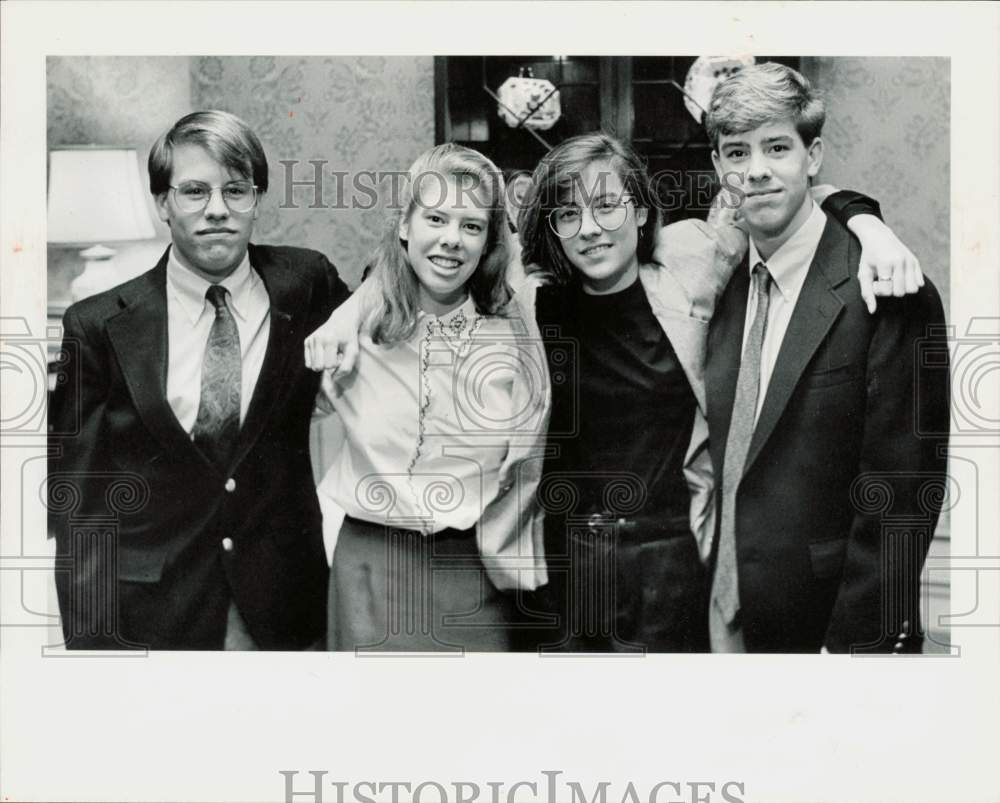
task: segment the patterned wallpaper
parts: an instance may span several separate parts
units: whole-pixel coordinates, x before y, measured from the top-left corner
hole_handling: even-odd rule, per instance
[[[47,130],[48,146],[91,144],[134,146],[138,152],[141,176],[145,182],[148,151],[155,139],[179,117],[191,110],[189,59],[185,57],[48,57],[47,62]],[[169,229],[157,219],[151,196],[147,196],[150,215],[159,239],[149,242],[115,244],[118,265],[124,277],[136,275],[153,266],[169,241]],[[69,282],[81,271],[78,250],[49,247],[48,252],[48,293],[50,302],[58,303],[68,299]]]
[[[264,199],[255,239],[264,242],[306,245],[328,254],[352,286],[358,282],[385,218],[381,206],[365,191],[343,193],[349,207],[353,196],[359,208],[335,209],[337,190],[331,171],[347,172],[347,183],[361,171],[403,170],[434,138],[433,64],[431,57],[347,57],[313,58],[257,56],[251,57],[54,57],[48,58],[48,144],[116,143],[136,145],[143,164],[152,141],[180,116],[195,108],[224,108],[244,117],[261,136],[271,164],[271,190]],[[829,108],[823,179],[870,193],[881,200],[886,218],[919,257],[947,301],[949,269],[949,165],[950,63],[944,58],[823,58],[803,58],[802,68],[825,92]],[[291,196],[298,209],[284,208],[286,169],[279,160],[296,160],[295,180],[310,179],[314,171],[308,160],[326,160],[323,201],[328,208],[310,209],[314,190],[298,186]],[[119,261],[130,274],[152,264],[169,236],[153,215],[161,241],[119,247]],[[78,267],[75,252],[50,248],[50,298],[61,298]]]
[[[949,322],[950,238],[950,59],[943,58],[804,58],[802,71],[824,91],[827,103],[827,120],[824,130],[825,152],[821,178],[842,187],[855,188],[879,199],[884,217],[920,259],[923,269],[939,289]],[[950,587],[939,571],[932,579],[924,572],[925,593],[931,612],[924,624],[933,636],[925,643],[924,652],[941,652],[949,640],[938,616],[949,610]],[[941,519],[930,552],[940,558],[950,554],[950,519],[947,513]]]
[[[433,61],[428,57],[303,58],[259,56],[242,57],[50,57],[47,62],[48,144],[128,144],[136,146],[143,166],[153,140],[179,117],[197,108],[223,108],[244,117],[262,138],[271,166],[271,184],[255,234],[257,241],[308,246],[326,253],[354,287],[382,228],[384,214],[379,208],[311,209],[312,188],[297,187],[292,196],[299,209],[283,208],[285,171],[279,160],[298,160],[297,180],[313,176],[309,160],[329,160],[326,169],[357,176],[360,171],[401,171],[434,140]],[[869,193],[880,200],[887,220],[917,254],[947,303],[949,274],[949,204],[950,62],[939,58],[803,58],[802,70],[826,92],[829,114],[824,136],[827,146],[822,179]],[[155,242],[120,245],[118,262],[126,274],[138,273],[152,266],[168,240],[168,231],[152,214],[160,238]],[[79,270],[76,251],[49,248],[49,301],[66,299],[69,282]],[[319,475],[329,462],[335,419],[327,419],[314,428],[312,443],[314,467]],[[334,204],[335,188],[330,172],[325,203]],[[365,202],[367,193],[352,194]]]
[[[138,149],[144,179],[145,163],[152,142],[181,116],[198,108],[226,108],[247,120],[262,139],[269,161],[271,186],[254,234],[256,241],[312,247],[328,255],[351,286],[356,285],[382,228],[385,210],[367,189],[352,193],[350,181],[360,171],[403,171],[420,152],[434,143],[433,60],[429,57],[296,58],[259,56],[249,57],[49,57],[47,64],[48,144],[130,144]],[[283,208],[286,170],[279,160],[298,160],[293,179],[312,179],[313,169],[308,160],[326,159],[323,202],[335,206],[337,190],[331,171],[346,172],[344,199],[352,209],[308,208],[313,201],[313,188],[297,187],[290,198],[299,208]],[[169,230],[157,220],[151,198],[149,209],[160,239],[154,242],[115,245],[124,279],[151,267],[169,240]],[[76,250],[49,248],[49,298],[57,302],[67,298],[69,281],[80,271]],[[365,187],[375,186],[374,178],[361,177]]]
[[[306,246],[322,251],[335,263],[348,284],[355,287],[381,232],[386,213],[370,191],[352,192],[350,180],[361,171],[403,171],[434,139],[433,59],[429,58],[298,58],[259,56],[255,57],[51,57],[47,62],[48,144],[131,144],[137,147],[144,175],[148,150],[159,135],[183,115],[195,109],[221,108],[243,117],[261,137],[269,161],[271,190],[264,198],[254,237],[257,242]],[[308,208],[315,198],[312,187],[295,188],[291,200],[298,208],[284,208],[285,168],[279,160],[298,160],[293,179],[312,179],[310,160],[327,160],[323,201],[333,207],[337,202],[337,189],[330,171],[346,173],[344,197],[350,209]],[[151,268],[169,240],[169,230],[157,220],[151,199],[149,208],[161,239],[152,242],[116,245],[122,280]],[[66,302],[70,280],[81,270],[76,250],[49,248],[48,291],[50,303]],[[328,418],[313,429],[313,461],[318,475],[330,461],[329,448],[337,421]],[[362,179],[366,187],[375,187],[374,179]]]
[[[193,108],[217,108],[231,111],[246,120],[262,140],[270,166],[270,185],[254,232],[257,242],[309,246],[326,254],[349,285],[355,288],[379,238],[387,216],[383,205],[374,201],[371,192],[352,190],[353,180],[362,171],[404,171],[420,152],[434,144],[433,59],[364,57],[301,58],[257,56],[253,57],[204,57],[191,59],[191,91]],[[315,476],[319,479],[332,462],[336,445],[343,439],[338,418],[330,416],[313,424],[310,449]],[[286,168],[280,160],[297,160],[291,179],[312,180],[315,172],[309,160],[326,160],[321,201],[328,208],[310,209],[316,198],[314,187],[294,187],[291,200],[298,208],[286,208]],[[339,202],[333,170],[344,174],[343,204]],[[365,186],[375,187],[375,179],[363,178]]]
[[[886,220],[920,259],[922,267],[935,283],[948,310],[950,266],[950,60],[946,58],[804,58],[802,70],[826,95],[828,113],[824,134],[826,148],[821,178],[842,187],[860,190],[879,199]]]
[[[49,57],[47,61],[47,130],[49,146],[68,144],[134,144],[146,154],[153,141],[176,117],[190,109],[191,99],[186,75],[189,61],[186,57]]]
[[[384,208],[367,189],[352,191],[352,181],[362,171],[398,171],[406,169],[419,153],[434,143],[433,60],[429,57],[369,57],[301,58],[259,56],[251,57],[199,57],[191,60],[191,100],[194,108],[221,108],[245,118],[261,138],[270,163],[270,187],[255,232],[256,241],[310,246],[328,255],[351,287],[356,285],[379,237],[385,218]],[[325,160],[322,201],[328,208],[309,209],[314,200],[313,187],[295,187],[291,199],[299,208],[284,208],[286,171],[280,160],[298,161],[289,178],[311,181],[315,171],[309,160]],[[348,208],[330,208],[338,205],[338,187],[332,171],[345,172],[342,196]],[[359,180],[364,187],[375,187],[375,179],[363,176]]]

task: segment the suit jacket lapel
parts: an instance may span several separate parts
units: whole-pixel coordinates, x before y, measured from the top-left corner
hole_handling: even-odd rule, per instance
[[[844,303],[834,288],[849,280],[851,273],[849,262],[849,234],[829,218],[798,299],[780,348],[761,411],[755,428],[743,473],[749,469],[772,433],[789,401],[804,370],[844,307]]]
[[[296,336],[295,319],[291,311],[310,309],[310,286],[301,280],[298,273],[289,267],[286,261],[251,244],[249,253],[251,264],[261,277],[268,293],[270,306],[270,322],[267,348],[262,366],[238,440],[234,463],[238,463],[250,450],[270,417],[283,388],[290,386],[285,377],[304,369],[302,344],[305,333]]]
[[[143,276],[140,284],[120,291],[121,311],[107,320],[106,330],[137,412],[147,428],[160,442],[166,451],[186,450],[208,465],[209,461],[194,446],[181,426],[167,400],[166,385],[168,354],[168,341],[166,283],[166,251],[155,268]]]
[[[713,456],[713,462],[721,469],[725,445],[728,435],[741,360],[744,329],[750,282],[748,265],[746,259],[737,270],[720,300],[713,320],[710,341],[712,352],[706,362],[706,391],[710,432],[710,446]]]

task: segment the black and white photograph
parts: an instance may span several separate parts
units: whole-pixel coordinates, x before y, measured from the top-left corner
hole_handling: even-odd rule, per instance
[[[69,4],[16,2],[3,8],[3,345],[2,756],[4,800],[561,801],[994,800],[1000,788],[989,761],[997,746],[995,677],[1000,607],[995,488],[1000,453],[997,102],[1000,14],[972,4],[846,4],[863,36],[829,4],[375,4]],[[910,47],[879,35],[912,21]],[[245,35],[207,24],[245,16]]]

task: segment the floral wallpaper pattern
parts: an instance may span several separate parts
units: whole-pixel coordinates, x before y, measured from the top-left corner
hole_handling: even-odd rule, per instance
[[[47,63],[47,130],[49,147],[70,144],[132,144],[146,153],[156,137],[180,115],[190,110],[191,98],[186,76],[188,59],[184,57],[49,57]]]
[[[48,145],[106,143],[136,145],[143,164],[153,139],[180,116],[196,108],[225,108],[245,118],[262,137],[271,165],[271,190],[265,198],[255,237],[262,242],[306,245],[327,253],[353,287],[369,258],[385,219],[381,202],[371,203],[371,193],[350,190],[350,180],[362,171],[402,171],[434,138],[433,63],[431,57],[49,57],[47,65]],[[828,109],[825,162],[821,179],[874,194],[882,203],[887,220],[917,254],[947,301],[949,270],[949,188],[950,62],[944,58],[806,58],[801,67],[826,93]],[[62,295],[76,268],[70,251],[50,249],[50,297]],[[284,199],[286,179],[307,180],[314,176],[310,160],[324,160],[323,208],[310,209],[314,188],[299,185]],[[155,253],[169,237],[166,228],[155,220],[160,238],[155,244],[121,246],[120,263],[132,252]],[[334,209],[338,189],[332,171],[346,173],[344,200],[357,208]],[[295,160],[291,172],[280,160]]]
[[[803,72],[823,90],[827,103],[827,120],[824,131],[825,153],[820,178],[842,187],[856,188],[879,199],[885,219],[921,260],[921,265],[940,292],[949,324],[950,238],[950,60],[946,58],[809,58],[802,61]],[[925,571],[923,595],[929,600],[929,614],[924,624],[931,636],[924,645],[924,652],[942,652],[949,639],[939,616],[949,610],[950,582],[938,571],[932,579]],[[946,556],[950,548],[950,517],[944,513],[931,546],[931,555]]]
[[[47,146],[92,144],[133,146],[137,149],[141,175],[145,181],[148,152],[155,139],[178,118],[191,110],[189,59],[185,57],[52,57],[47,58]],[[157,240],[147,242],[115,244],[118,265],[125,279],[152,267],[169,242],[169,229],[157,219],[153,202],[149,195],[148,210],[157,232]],[[49,247],[48,252],[48,294],[50,302],[58,305],[69,300],[69,282],[82,270],[78,250]]]
[[[254,238],[261,242],[310,246],[328,255],[351,286],[356,286],[377,242],[386,218],[381,197],[376,201],[373,190],[351,191],[356,179],[365,187],[375,187],[375,178],[358,177],[362,171],[398,171],[406,169],[421,151],[434,144],[433,60],[429,57],[342,57],[312,58],[258,56],[250,57],[203,57],[191,59],[191,98],[194,108],[223,108],[245,118],[261,138],[269,159],[271,188],[264,199]],[[311,186],[293,186],[290,198],[286,198],[286,182],[313,180],[314,168],[310,160],[324,160],[320,208],[311,208],[317,191]],[[295,166],[282,165],[282,160],[295,160]],[[347,175],[339,180],[331,174],[335,171]]]
[[[334,208],[337,187],[332,171],[356,178],[361,171],[400,171],[434,141],[433,60],[429,57],[54,57],[47,58],[47,147],[75,144],[123,144],[136,146],[143,167],[152,141],[182,115],[199,108],[224,108],[246,119],[261,137],[271,166],[271,188],[265,198],[255,237],[258,241],[312,247],[328,255],[351,286],[357,285],[385,219],[381,203],[371,203],[372,193],[344,192],[348,208]],[[822,58],[803,58],[802,69],[826,93],[828,112],[823,180],[866,192],[880,199],[887,220],[916,253],[948,305],[950,200],[950,61],[944,58]],[[170,238],[167,228],[156,219],[151,200],[150,209],[159,237],[153,242],[117,245],[124,279],[152,266]],[[69,282],[80,269],[76,250],[49,248],[49,300],[56,304],[67,300]],[[329,418],[313,428],[313,466],[319,476],[331,459],[337,421]],[[312,208],[314,188],[299,185],[285,199],[286,179],[307,180],[314,174],[310,160],[324,160],[323,208]],[[947,590],[933,589],[931,598],[946,606]],[[281,159],[297,162],[290,176]]]
[[[820,178],[842,187],[860,190],[879,199],[886,220],[917,255],[926,274],[932,278],[948,310],[950,267],[950,64],[949,58],[803,58],[802,70],[825,93],[828,117],[824,131],[826,149]]]
[[[204,57],[191,59],[191,95],[194,108],[222,108],[243,117],[260,136],[269,160],[270,183],[255,230],[257,242],[306,246],[322,251],[335,264],[346,283],[355,288],[375,248],[386,219],[385,207],[369,193],[350,191],[362,171],[404,171],[420,152],[434,144],[433,60],[429,58],[351,57],[304,58],[257,56],[252,57]],[[311,453],[315,477],[321,477],[334,458],[335,445],[342,441],[337,417],[330,417],[314,423],[311,440]],[[294,186],[288,199],[286,182],[313,180],[315,173],[311,160],[325,160],[320,208],[311,208],[317,193],[313,186]],[[333,171],[344,174],[341,204]],[[295,160],[291,174],[282,160]],[[364,182],[374,188],[374,178]]]

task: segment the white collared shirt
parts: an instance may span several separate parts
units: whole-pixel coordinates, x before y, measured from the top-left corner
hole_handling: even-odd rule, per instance
[[[167,400],[183,429],[190,434],[194,426],[200,402],[202,368],[207,341],[215,318],[215,310],[205,295],[211,283],[180,264],[171,247],[166,270],[168,339]],[[270,302],[264,283],[251,265],[246,254],[237,269],[219,283],[229,291],[226,300],[237,326],[242,360],[240,411],[240,422],[242,426],[261,370],[269,336]]]
[[[323,393],[343,423],[347,441],[320,484],[320,492],[329,495],[349,516],[375,523],[410,521],[409,528],[421,530],[420,521],[428,521],[428,530],[434,533],[446,528],[467,529],[478,523],[484,507],[497,495],[499,470],[506,454],[508,440],[503,436],[483,442],[483,431],[478,421],[464,419],[463,413],[482,412],[489,421],[510,420],[514,376],[510,370],[501,370],[505,359],[495,352],[492,358],[497,367],[465,402],[462,393],[463,384],[477,378],[463,376],[483,361],[483,357],[470,351],[476,337],[509,328],[505,319],[478,316],[471,298],[456,309],[440,317],[421,312],[414,333],[408,340],[391,347],[375,345],[368,333],[360,334],[358,368],[351,377],[333,382],[328,371],[324,376]],[[462,410],[473,404],[483,410]]]
[[[826,216],[818,205],[813,202],[811,214],[795,233],[767,260],[762,260],[752,238],[750,240],[748,260],[751,277],[743,340],[745,347],[756,311],[756,297],[755,286],[752,280],[754,266],[759,262],[764,261],[771,276],[767,322],[762,345],[760,382],[755,415],[755,423],[762,409],[767,390],[788,325],[826,225]]]
[[[319,402],[321,408],[333,407],[343,424],[345,440],[318,487],[326,527],[334,509],[365,521],[434,533],[447,528],[468,529],[476,525],[480,556],[497,588],[534,588],[546,581],[541,548],[541,517],[525,477],[540,472],[541,452],[533,448],[545,427],[537,375],[530,375],[530,366],[541,366],[540,355],[522,356],[524,323],[519,317],[479,316],[470,298],[460,307],[440,317],[420,312],[416,329],[410,339],[390,347],[375,345],[367,331],[360,334],[358,364],[353,373],[336,381],[325,371]]]

